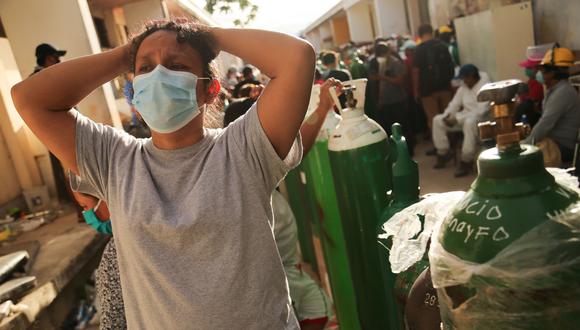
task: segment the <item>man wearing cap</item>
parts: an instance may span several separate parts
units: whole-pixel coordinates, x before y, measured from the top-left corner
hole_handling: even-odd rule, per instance
[[[55,64],[60,63],[60,58],[66,54],[66,50],[58,50],[50,44],[43,43],[37,46],[35,52],[36,57],[37,65],[34,70],[33,74],[38,72],[45,68]]]
[[[459,78],[463,79],[463,84],[459,88],[451,101],[443,113],[435,116],[432,123],[433,131],[433,142],[437,152],[437,161],[434,167],[436,169],[444,168],[446,164],[453,156],[447,135],[451,131],[462,131],[464,136],[460,162],[454,177],[461,177],[467,175],[473,167],[473,161],[477,152],[478,132],[477,124],[481,121],[483,117],[489,110],[489,102],[477,102],[477,94],[481,87],[490,81],[488,76],[485,72],[480,72],[476,66],[472,64],[467,64],[462,66],[459,72]]]
[[[529,137],[524,140],[524,143],[539,143],[546,139],[552,139],[558,146],[561,153],[562,162],[572,162],[576,140],[580,126],[580,100],[577,92],[568,80],[569,76],[569,68],[574,65],[574,55],[569,49],[560,47],[556,44],[553,49],[548,51],[540,64],[540,76],[547,88],[546,98],[543,101],[543,111],[539,121],[533,128]]]

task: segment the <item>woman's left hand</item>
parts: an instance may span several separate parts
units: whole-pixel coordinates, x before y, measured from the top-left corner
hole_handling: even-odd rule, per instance
[[[335,88],[337,96],[341,95],[342,91],[342,83],[334,78],[330,78],[324,82],[321,86],[319,101],[319,108],[323,109],[324,111],[328,111],[334,107],[334,101],[331,95],[330,90],[331,88]]]

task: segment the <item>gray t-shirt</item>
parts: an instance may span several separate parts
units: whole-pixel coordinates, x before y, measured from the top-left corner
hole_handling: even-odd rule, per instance
[[[382,106],[400,103],[406,101],[407,95],[403,86],[395,84],[382,80],[379,82],[379,105]],[[379,74],[391,77],[406,75],[406,66],[399,59],[393,56],[389,56],[387,62],[383,64],[379,64]]]
[[[279,158],[262,128],[254,105],[248,113],[223,130],[205,130],[205,137],[194,145],[176,150],[161,150],[155,147],[151,139],[137,139],[114,128],[95,123],[82,115],[77,114],[76,137],[77,163],[82,181],[91,186],[101,199],[107,201],[111,213],[127,319],[129,329],[299,329],[289,298],[287,283],[272,232],[271,193],[288,171],[300,162],[302,148],[299,136],[285,160]]]
[[[571,84],[566,80],[562,80],[548,90],[547,94],[543,101],[543,112],[537,124],[535,125],[530,134],[524,141],[526,143],[537,143],[547,137],[552,138],[558,145],[572,150],[575,146],[575,142],[580,128],[580,102],[579,95]]]
[[[272,205],[274,217],[274,234],[277,247],[283,263],[284,267],[294,267],[300,263],[297,242],[298,241],[297,226],[294,214],[289,204],[281,193],[276,190],[274,190],[272,194]]]

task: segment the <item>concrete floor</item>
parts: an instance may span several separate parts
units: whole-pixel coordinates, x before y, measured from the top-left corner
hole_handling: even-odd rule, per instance
[[[420,178],[421,194],[444,192],[461,190],[462,191],[467,191],[474,180],[476,176],[475,166],[472,173],[466,177],[458,178],[454,178],[455,165],[453,159],[448,163],[446,168],[438,170],[433,169],[436,160],[434,156],[426,156],[425,152],[433,147],[430,141],[420,141],[415,148],[415,159],[419,166],[419,174]],[[456,159],[459,163],[459,158]]]

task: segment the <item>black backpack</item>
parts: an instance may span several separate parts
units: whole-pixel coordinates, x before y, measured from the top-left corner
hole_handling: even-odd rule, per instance
[[[453,78],[455,73],[454,69],[455,67],[447,46],[443,42],[433,39],[430,51],[427,52],[427,71],[425,76],[430,78],[431,86],[444,87],[448,86]]]

